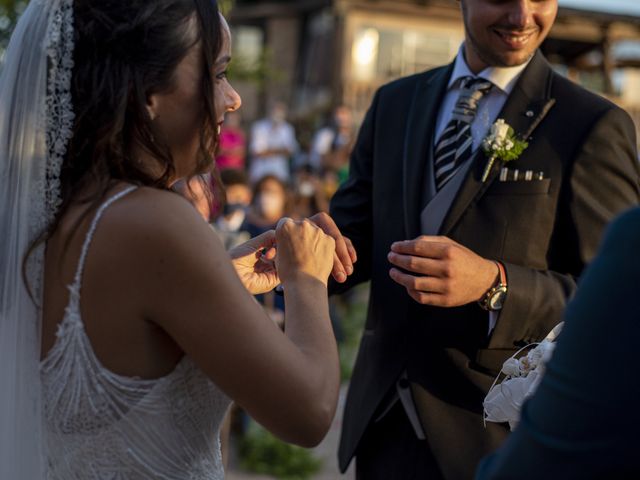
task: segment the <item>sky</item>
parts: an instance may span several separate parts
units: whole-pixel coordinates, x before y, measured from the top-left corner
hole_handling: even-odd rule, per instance
[[[640,0],[559,0],[559,4],[564,7],[588,9],[588,10],[608,12],[629,15],[636,15],[640,16]]]

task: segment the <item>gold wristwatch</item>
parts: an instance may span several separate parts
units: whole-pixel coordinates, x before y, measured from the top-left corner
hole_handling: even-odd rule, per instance
[[[503,264],[496,261],[499,271],[499,276],[498,283],[487,292],[482,299],[478,301],[480,307],[487,311],[500,311],[503,307],[504,302],[507,294],[507,286],[506,273]]]

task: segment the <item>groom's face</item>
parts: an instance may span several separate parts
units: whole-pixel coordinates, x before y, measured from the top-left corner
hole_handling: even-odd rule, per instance
[[[521,65],[529,59],[547,36],[556,18],[558,7],[557,0],[460,0],[465,28],[465,56],[470,68],[476,73],[489,66],[500,66],[505,67]]]

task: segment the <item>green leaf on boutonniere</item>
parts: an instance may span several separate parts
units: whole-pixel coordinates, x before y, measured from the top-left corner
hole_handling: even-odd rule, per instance
[[[518,138],[515,134],[513,128],[502,119],[498,119],[492,126],[489,135],[483,140],[482,145],[484,152],[489,159],[482,178],[483,183],[486,181],[493,166],[496,160],[500,160],[504,163],[517,160],[528,146],[527,142]]]

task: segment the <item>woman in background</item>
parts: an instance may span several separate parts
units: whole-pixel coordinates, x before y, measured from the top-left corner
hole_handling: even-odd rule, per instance
[[[259,180],[254,186],[251,207],[248,214],[246,224],[246,229],[252,236],[256,236],[274,228],[278,221],[283,217],[291,214],[289,202],[290,193],[286,184],[279,177],[272,175],[266,175]]]

